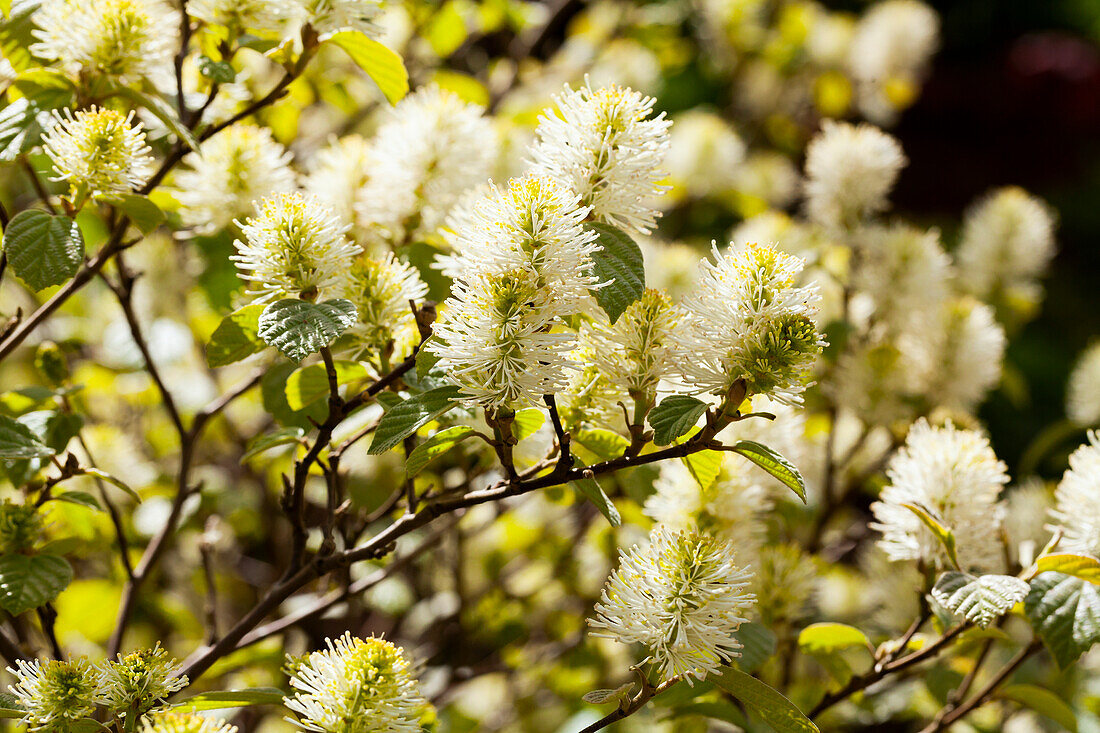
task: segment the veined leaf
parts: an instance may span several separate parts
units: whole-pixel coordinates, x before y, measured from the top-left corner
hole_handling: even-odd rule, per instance
[[[545,422],[546,416],[544,412],[538,408],[532,407],[516,411],[512,428],[513,437],[517,440],[522,440],[539,430]]]
[[[59,556],[47,554],[28,555],[12,554],[0,557],[0,607],[14,615],[40,607],[54,600],[72,580],[72,570],[67,561]]]
[[[3,248],[13,272],[29,286],[36,291],[66,282],[74,276],[82,263],[85,251],[84,239],[75,221],[69,217],[56,215],[38,209],[31,209],[20,212],[12,218],[3,234]]]
[[[354,62],[369,75],[391,104],[395,104],[407,94],[409,89],[408,75],[401,57],[389,48],[358,31],[348,30],[335,33],[325,39],[344,50]]]
[[[0,458],[28,459],[33,458],[46,458],[55,454],[54,450],[43,444],[29,427],[6,416],[0,414]]]
[[[383,416],[376,430],[368,453],[375,455],[383,453],[399,444],[406,438],[428,422],[441,416],[457,406],[462,397],[461,391],[456,385],[436,388],[414,396],[390,408]]]
[[[293,299],[283,299],[267,305],[258,318],[258,334],[265,343],[274,346],[291,359],[300,360],[306,356],[318,352],[329,344],[355,322],[356,308],[350,301],[339,299],[316,303]]]
[[[1091,556],[1063,553],[1042,556],[1037,559],[1035,565],[1035,574],[1051,571],[1073,576],[1100,585],[1100,560]]]
[[[446,428],[434,434],[414,448],[406,460],[406,475],[411,478],[421,472],[433,459],[446,452],[464,440],[475,435],[475,431],[472,427],[461,425]]]
[[[737,699],[778,733],[820,733],[818,727],[811,721],[789,700],[779,692],[752,676],[734,668],[724,667],[717,673],[708,675],[708,679]]]
[[[241,459],[242,463],[270,449],[280,446],[301,442],[305,434],[305,430],[297,426],[289,426],[257,437],[250,441],[247,450]]]
[[[787,486],[805,503],[806,499],[806,493],[804,480],[797,468],[777,452],[766,446],[751,440],[740,440],[732,446],[733,451],[745,457]]]
[[[645,281],[643,257],[640,249],[631,237],[615,227],[601,223],[587,223],[585,227],[596,232],[602,249],[592,255],[594,273],[600,281],[608,284],[591,291],[613,325],[626,309],[644,295]]]
[[[571,439],[574,444],[581,446],[589,451],[602,461],[606,461],[621,456],[630,444],[629,440],[623,436],[610,430],[599,428],[589,428],[579,430],[571,434]]]
[[[620,526],[622,522],[620,513],[594,477],[583,477],[570,482],[570,485],[590,500],[605,517],[612,526]],[[574,456],[574,466],[581,467],[581,462]]]
[[[708,408],[708,404],[691,396],[681,395],[671,395],[651,410],[648,416],[648,421],[653,430],[653,441],[658,446],[668,445],[689,431]]]
[[[207,364],[212,367],[219,367],[234,363],[265,349],[267,345],[259,336],[259,318],[266,308],[265,304],[252,304],[243,307],[225,316],[212,335],[206,349]]]
[[[1025,614],[1032,626],[1055,658],[1060,668],[1064,669],[1072,664],[1100,638],[1100,587],[1082,579],[1056,572],[1043,572],[1030,582],[1030,590],[1025,600]]]
[[[984,575],[979,577],[956,571],[949,571],[940,576],[931,592],[933,597],[945,608],[956,614],[961,615],[983,628],[1007,612],[1028,594],[1028,583],[1014,576],[1000,575]]]
[[[1076,733],[1078,729],[1077,716],[1073,709],[1057,695],[1050,691],[1035,685],[1025,684],[1006,685],[993,693],[997,698],[1013,701],[1042,715],[1057,723],[1066,731],[1070,733]]]

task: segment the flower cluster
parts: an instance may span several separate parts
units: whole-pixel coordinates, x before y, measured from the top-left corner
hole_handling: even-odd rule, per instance
[[[274,140],[269,129],[247,124],[235,124],[203,143],[199,152],[189,154],[184,161],[190,167],[175,175],[177,190],[175,195],[180,204],[180,216],[185,226],[194,227],[199,233],[212,234],[228,226],[236,219],[252,215],[255,210],[255,203],[274,194],[290,192],[295,188],[294,174],[289,167],[291,156],[282,145]]]
[[[172,56],[176,50],[179,23],[177,11],[165,0],[44,0],[34,14],[36,43],[30,48],[36,56],[54,61],[69,74],[91,76],[101,75],[112,77],[123,83],[136,83],[145,78],[163,79],[169,76]]]
[[[1091,430],[1088,435],[1088,442],[1075,450],[1069,459],[1069,467],[1057,488],[1055,495],[1056,506],[1049,512],[1057,530],[1061,531],[1060,547],[1066,551],[1100,557],[1100,433]]]
[[[144,717],[142,723],[141,733],[237,733],[238,727],[227,724],[224,720],[208,718],[192,713],[163,712]]]
[[[703,678],[740,654],[741,644],[732,634],[746,621],[754,599],[746,591],[751,575],[736,564],[734,545],[694,530],[677,531],[659,525],[651,533],[645,547],[620,552],[620,565],[611,575],[589,622],[596,635],[611,638],[623,643],[640,643],[649,650],[650,656],[665,677]]]
[[[808,381],[811,365],[825,344],[813,321],[819,297],[815,286],[795,286],[804,262],[771,246],[752,243],[739,247],[733,245],[723,254],[714,246],[713,262],[704,259],[695,291],[683,304],[689,313],[693,357],[686,366],[686,378],[701,391],[725,395],[737,380],[744,380],[750,394],[763,394],[785,404],[797,404]]]
[[[361,639],[347,633],[334,641],[326,639],[327,649],[313,652],[299,659],[287,658],[293,696],[283,699],[296,718],[287,718],[305,730],[321,733],[358,733],[364,731],[388,731],[395,733],[421,731],[420,720],[427,705],[411,672],[411,665],[402,650],[384,639],[372,637]]]
[[[558,114],[547,113],[540,117],[536,143],[531,152],[535,171],[549,176],[576,192],[585,206],[590,206],[594,217],[630,232],[649,233],[658,215],[649,202],[664,174],[658,169],[668,145],[669,122],[662,113],[651,118],[654,100],[630,89],[614,86],[593,89],[588,86],[575,90],[568,87],[557,99]]]
[[[5,499],[0,505],[0,555],[19,553],[32,548],[41,537],[44,527],[44,520],[37,507],[31,504],[16,504],[9,499]]]
[[[152,172],[153,159],[140,123],[134,123],[134,113],[123,114],[114,110],[93,108],[59,114],[55,109],[53,125],[43,138],[43,148],[52,161],[57,180],[67,181],[73,191],[84,191],[91,194],[125,193],[141,186]]]
[[[929,513],[955,535],[958,558],[963,569],[996,570],[1000,564],[997,540],[1002,512],[997,499],[1008,479],[1005,464],[998,460],[985,436],[974,431],[959,429],[949,422],[943,427],[934,427],[922,418],[910,430],[904,446],[891,460],[886,472],[889,483],[871,508],[876,520],[870,526],[883,534],[879,544],[892,560],[919,560],[944,565],[945,552],[940,543],[907,504],[914,505]]]
[[[358,257],[350,269],[343,296],[356,306],[357,321],[350,331],[356,353],[362,358],[368,355],[379,355],[385,360],[378,365],[383,368],[390,358],[402,359],[418,341],[419,335],[415,315],[409,302],[421,302],[427,294],[427,288],[415,268],[398,260],[391,253],[382,259]]]
[[[807,212],[813,221],[828,227],[850,226],[870,214],[879,213],[888,207],[887,198],[906,159],[900,146],[894,138],[869,125],[855,125],[826,121],[819,136],[814,138],[807,149],[806,170]]]
[[[157,644],[151,649],[139,650],[96,665],[82,656],[67,661],[53,660],[16,661],[16,668],[7,668],[17,679],[9,689],[25,712],[24,721],[31,730],[66,730],[70,722],[90,716],[99,704],[127,721],[127,727],[169,696],[187,685],[187,677],[180,675],[180,666]],[[159,727],[156,733],[216,733],[211,730],[182,727]]]
[[[263,201],[256,216],[239,224],[245,239],[233,242],[238,252],[230,258],[236,262],[243,279],[258,284],[260,291],[260,302],[280,297],[300,296],[311,299],[344,289],[354,258],[362,249],[346,239],[347,225],[341,224],[332,211],[318,200],[297,193],[278,194]]]

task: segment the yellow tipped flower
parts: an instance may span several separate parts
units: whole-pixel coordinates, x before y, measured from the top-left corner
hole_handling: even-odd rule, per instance
[[[8,668],[8,672],[16,676],[16,683],[8,687],[25,713],[22,721],[31,731],[60,729],[65,730],[69,722],[90,716],[95,710],[99,693],[96,669],[87,659],[81,657],[66,661],[31,661],[17,660],[15,668]]]
[[[111,710],[124,716],[134,716],[143,714],[159,702],[186,686],[188,681],[186,676],[179,676],[180,667],[158,643],[151,649],[142,649],[102,664],[101,691],[100,702]]]
[[[18,504],[5,500],[0,506],[0,555],[19,553],[31,548],[40,537],[43,529],[43,518],[34,505]]]
[[[224,720],[207,718],[191,713],[182,713],[166,712],[152,715],[143,719],[142,733],[236,733],[238,729],[234,726],[226,724]]]
[[[54,112],[54,124],[43,139],[45,151],[53,162],[56,180],[67,180],[73,190],[84,190],[91,194],[118,193],[128,192],[142,185],[151,173],[154,162],[140,123],[134,123],[132,110],[127,116],[114,110],[92,107],[86,110]]]
[[[327,650],[320,650],[298,659],[289,658],[290,684],[296,691],[292,697],[284,698],[285,705],[298,717],[288,719],[304,729],[321,733],[366,733],[375,731],[419,733],[420,719],[427,705],[411,672],[411,665],[400,648],[381,638],[360,639],[347,633],[336,641],[326,640]]]

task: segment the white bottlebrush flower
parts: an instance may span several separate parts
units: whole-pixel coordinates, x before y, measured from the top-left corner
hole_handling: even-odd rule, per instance
[[[613,324],[598,321],[584,331],[583,339],[589,344],[592,363],[620,390],[643,400],[651,400],[659,382],[679,376],[685,355],[682,350],[683,341],[676,332],[686,326],[686,313],[661,290],[647,289],[641,297],[627,308]]]
[[[943,565],[946,554],[940,543],[917,515],[903,505],[908,503],[920,506],[954,533],[959,561],[963,569],[996,570],[1000,564],[1000,548],[997,540],[1002,518],[997,498],[1008,479],[1004,463],[998,460],[985,436],[975,431],[959,429],[949,422],[945,427],[932,427],[922,418],[912,426],[905,444],[891,460],[887,469],[888,484],[871,508],[876,520],[869,525],[883,535],[878,543],[894,561],[923,559]]]
[[[535,172],[552,177],[578,194],[583,204],[590,207],[595,218],[633,233],[649,234],[659,213],[651,207],[650,198],[664,190],[657,184],[665,175],[659,169],[669,142],[669,122],[663,113],[651,118],[654,100],[630,89],[614,86],[594,90],[587,86],[574,90],[568,86],[556,99],[558,112],[540,116],[536,142],[530,150]]]
[[[15,683],[8,688],[25,712],[23,721],[31,731],[46,730],[66,730],[70,722],[90,716],[95,712],[98,695],[98,678],[95,667],[86,658],[80,657],[66,661],[52,660],[16,661],[15,668],[8,667],[8,672],[15,676]]]
[[[871,6],[858,23],[849,51],[848,64],[858,87],[860,108],[867,117],[882,124],[892,124],[898,111],[909,106],[915,99],[928,64],[939,43],[939,18],[933,9],[919,0],[886,0]]]
[[[813,322],[819,297],[815,286],[795,287],[795,281],[805,265],[801,259],[782,253],[772,246],[751,243],[740,247],[731,246],[723,255],[715,245],[713,252],[714,261],[702,260],[697,288],[685,300],[684,305],[690,315],[690,337],[694,356],[685,363],[686,379],[702,391],[724,395],[738,379],[745,379],[749,395],[762,394],[786,404],[798,404],[808,381],[811,365],[825,343]]]
[[[294,193],[275,195],[263,201],[256,216],[239,224],[245,239],[233,242],[238,253],[230,257],[236,263],[242,279],[258,284],[261,302],[279,297],[329,297],[343,290],[355,257],[362,249],[345,238],[347,226],[340,223],[334,213],[317,199]]]
[[[651,533],[647,545],[620,552],[620,565],[611,575],[595,608],[595,616],[588,621],[595,635],[614,639],[624,644],[641,643],[665,679],[677,676],[702,679],[739,655],[742,644],[732,635],[746,620],[755,598],[745,590],[753,576],[736,564],[734,545],[695,531],[676,531],[658,525]]]
[[[56,176],[52,180],[66,180],[73,191],[82,190],[90,194],[121,193],[140,187],[152,172],[154,161],[140,123],[134,123],[134,112],[124,115],[116,110],[93,108],[75,111],[65,110],[64,114],[53,111],[53,123],[43,138],[44,150],[52,161]]]
[[[859,231],[857,259],[853,280],[854,288],[870,296],[874,306],[873,319],[895,333],[915,324],[930,322],[932,315],[939,312],[947,296],[951,275],[951,260],[942,247],[938,229],[924,230],[902,224],[888,226],[870,226]]]
[[[101,665],[99,702],[115,713],[125,716],[141,715],[172,694],[184,688],[188,683],[187,676],[180,676],[181,667],[175,660],[169,657],[167,651],[160,647],[159,642],[151,649],[139,650],[106,662]]]
[[[1100,433],[1090,430],[1087,442],[1076,449],[1069,458],[1069,466],[1055,492],[1055,507],[1049,512],[1055,528],[1063,534],[1058,548],[1063,551],[1100,557]]]
[[[350,135],[333,141],[315,155],[308,175],[303,179],[303,188],[329,206],[340,218],[343,223],[351,225],[353,239],[362,239],[362,230],[356,212],[356,204],[360,191],[368,184],[374,164],[373,147],[369,141],[358,135]]]
[[[380,11],[379,0],[297,0],[306,21],[321,35],[346,30],[353,30],[376,37],[381,33],[375,21]]]
[[[659,524],[677,531],[694,529],[716,537],[736,548],[741,563],[755,565],[756,556],[766,536],[765,516],[772,507],[769,491],[760,480],[759,472],[747,459],[735,454],[725,454],[719,477],[704,488],[682,461],[665,461],[660,464],[660,473],[654,483],[654,493],[648,497],[643,512]]]
[[[1079,425],[1090,426],[1100,423],[1100,341],[1086,348],[1078,358],[1069,377],[1066,396],[1066,415]]]
[[[204,717],[193,713],[167,712],[161,712],[143,718],[142,722],[141,733],[237,733],[237,727],[227,724],[224,720]]]
[[[187,11],[191,17],[213,25],[224,26],[238,33],[248,31],[270,34],[275,34],[283,30],[296,11],[297,6],[294,0],[188,0]]]
[[[36,56],[58,62],[65,71],[71,74],[112,76],[125,83],[133,83],[147,77],[159,82],[170,78],[172,56],[176,52],[179,26],[178,13],[166,0],[44,0],[34,14],[36,43],[29,48]]]
[[[438,364],[451,382],[461,387],[471,402],[488,407],[518,407],[541,400],[542,395],[560,392],[567,384],[566,372],[572,365],[567,356],[576,342],[572,334],[551,331],[560,321],[561,316],[576,312],[576,305],[550,287],[541,284],[529,270],[516,270],[507,273],[476,276],[468,280],[457,281],[433,328],[433,338],[426,347],[439,357]]]
[[[357,321],[349,330],[358,359],[380,358],[382,368],[391,359],[403,359],[420,337],[410,301],[421,302],[429,291],[414,267],[397,259],[390,253],[381,259],[358,257],[350,271],[343,296],[356,305]]]
[[[270,130],[249,124],[235,124],[206,141],[201,145],[201,155],[189,154],[183,162],[190,167],[175,176],[175,196],[181,205],[180,216],[185,226],[194,227],[199,233],[210,234],[227,227],[236,219],[252,215],[259,201],[274,194],[295,191],[294,175],[289,166],[291,157],[284,147],[272,138]]]
[[[728,123],[716,114],[698,111],[692,111],[676,118],[671,128],[670,143],[666,159],[670,179],[692,196],[702,196],[727,190],[735,186],[737,170],[745,157],[746,145]]]
[[[992,308],[964,295],[945,304],[932,340],[934,359],[927,381],[930,403],[968,412],[972,411],[1000,380],[1006,343],[1004,328],[997,322]]]
[[[498,143],[491,121],[483,115],[484,108],[464,101],[454,94],[431,84],[410,94],[395,106],[372,140],[374,155],[369,182],[360,190],[357,206],[361,224],[368,228],[373,244],[382,248],[393,248],[434,237],[463,194],[486,181],[495,162]]]
[[[1041,294],[1037,280],[1044,272],[1055,251],[1054,228],[1054,214],[1044,202],[1017,187],[1006,187],[988,194],[968,210],[965,216],[962,238],[956,255],[962,283],[968,291],[984,301],[993,298],[1006,300],[1009,305],[1032,305],[1038,302]]]
[[[510,181],[506,191],[490,185],[485,196],[459,217],[453,217],[450,222],[454,232],[447,238],[455,252],[453,261],[448,267],[456,276],[465,278],[520,269],[528,271],[541,286],[554,285],[560,294],[575,302],[586,297],[589,289],[600,284],[598,278],[592,274],[592,254],[600,249],[596,233],[581,226],[589,210],[580,205],[577,195],[550,178],[529,175]]]
[[[361,731],[385,731],[391,733],[419,733],[420,719],[427,703],[421,695],[409,661],[402,649],[383,639],[372,637],[364,639],[353,637],[349,632],[336,640],[326,639],[327,649],[315,651],[301,658],[288,658],[290,685],[295,691],[292,697],[284,698],[285,705],[298,717],[290,720],[304,729],[321,733],[355,733]]]
[[[825,120],[822,132],[812,139],[807,149],[805,188],[808,214],[815,222],[832,227],[852,227],[867,216],[881,212],[888,207],[887,199],[906,160],[903,151],[895,138],[869,125],[853,125]]]

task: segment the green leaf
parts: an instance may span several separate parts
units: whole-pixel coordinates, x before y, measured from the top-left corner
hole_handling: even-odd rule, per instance
[[[691,396],[679,395],[670,395],[648,413],[648,421],[654,432],[653,442],[657,445],[662,446],[671,444],[675,440],[689,431],[708,408],[708,404]]]
[[[983,628],[1007,612],[1028,594],[1028,584],[1015,576],[989,574],[978,577],[962,572],[952,571],[942,574],[931,591],[933,598],[944,607],[957,615],[961,615]]]
[[[3,248],[14,273],[35,291],[66,282],[74,276],[83,261],[85,249],[83,237],[75,221],[69,217],[53,215],[41,210],[32,209],[23,211],[13,217],[3,235]]]
[[[59,493],[53,494],[52,499],[82,506],[93,509],[98,511],[102,511],[99,501],[92,495],[86,492],[80,491],[66,491]]]
[[[282,705],[285,692],[275,688],[250,688],[250,689],[201,693],[172,703],[169,707],[186,711],[203,711],[254,706],[259,705]]]
[[[328,396],[329,390],[327,369],[323,363],[315,363],[295,370],[288,378],[285,390],[288,405],[294,410],[300,410],[317,400]],[[365,367],[357,362],[345,361],[335,361],[334,366],[338,384],[343,384],[367,377],[367,371]]]
[[[202,76],[220,84],[225,84],[232,83],[236,77],[236,71],[230,63],[223,61],[216,61],[205,55],[199,57],[199,70]]]
[[[621,456],[630,444],[629,440],[623,436],[610,430],[599,428],[585,428],[571,434],[572,442],[581,446],[589,451],[602,461],[606,461]]]
[[[368,74],[391,104],[397,104],[409,91],[408,73],[401,57],[389,48],[358,31],[347,30],[331,34],[326,40],[343,49],[356,64]]]
[[[88,467],[82,469],[85,474],[107,482],[120,489],[140,503],[141,499],[140,495],[132,488],[124,482],[116,477],[102,470],[95,468]]]
[[[301,442],[305,435],[305,430],[297,426],[290,426],[257,437],[250,441],[247,450],[240,460],[243,462],[270,449],[284,445]]]
[[[944,548],[953,566],[959,569],[959,564],[956,552],[956,542],[952,531],[944,526],[925,508],[915,503],[904,503],[901,505],[913,512],[932,533]]]
[[[225,316],[212,335],[206,347],[206,357],[209,367],[219,367],[234,363],[263,350],[268,346],[259,336],[259,319],[266,306],[262,304],[252,304],[241,308]]]
[[[1100,585],[1100,560],[1090,556],[1071,554],[1052,554],[1037,558],[1035,565],[1035,574],[1052,571],[1080,578],[1089,582]]]
[[[1100,588],[1082,579],[1055,572],[1043,572],[1030,582],[1030,591],[1025,600],[1025,614],[1032,626],[1055,658],[1060,668],[1065,669],[1100,639]]]
[[[702,490],[708,490],[717,479],[721,471],[724,460],[724,455],[720,451],[704,450],[690,454],[681,459]]]
[[[589,703],[598,705],[613,702],[618,702],[627,698],[629,692],[633,689],[634,682],[632,681],[622,685],[616,689],[599,689],[590,691],[582,696],[582,700]]]
[[[54,450],[43,444],[29,427],[6,416],[0,414],[0,458],[15,458],[19,459],[40,458],[46,458],[55,454]]]
[[[435,353],[424,347],[435,337],[429,337],[421,346],[416,356],[416,374],[419,379],[425,379],[431,372],[440,359]]]
[[[32,555],[13,554],[0,557],[0,607],[14,615],[18,615],[26,611],[40,607],[49,602],[53,601],[72,580],[72,570],[67,561],[59,556],[47,554]]]
[[[396,405],[384,414],[376,430],[368,453],[375,455],[383,453],[399,444],[406,438],[428,422],[441,416],[458,405],[463,394],[456,385],[436,388],[414,396]]]
[[[541,409],[532,407],[516,411],[512,428],[513,437],[518,441],[530,436],[538,430],[544,424],[546,417],[545,413]]]
[[[766,446],[751,440],[740,440],[731,447],[733,451],[745,457],[774,477],[790,489],[805,503],[806,499],[806,493],[804,480],[797,468],[777,452]]]
[[[475,431],[472,427],[461,425],[447,428],[436,433],[414,448],[406,460],[406,476],[410,478],[421,472],[433,459],[446,452],[464,440],[474,436]]]
[[[590,500],[605,517],[612,526],[620,526],[622,522],[620,513],[594,477],[583,477],[570,482],[570,485]],[[582,463],[574,457],[574,467],[582,467]]]
[[[735,660],[738,669],[751,674],[762,666],[766,660],[776,653],[778,638],[769,628],[758,622],[741,623],[740,628],[734,633],[734,637],[742,643],[741,656]]]
[[[872,648],[869,639],[863,631],[855,627],[839,623],[824,622],[812,624],[802,629],[798,637],[798,645],[806,653],[815,655],[830,654],[852,647]]]
[[[1050,691],[1035,685],[1025,684],[1016,684],[1003,687],[993,693],[995,697],[1015,702],[1040,714],[1059,724],[1061,728],[1071,733],[1076,733],[1078,729],[1077,716],[1073,709],[1057,695]]]
[[[164,220],[165,216],[163,211],[146,196],[134,193],[117,193],[97,196],[97,201],[109,204],[121,212],[144,234],[148,234],[157,228]]]
[[[633,303],[643,296],[645,288],[645,278],[643,256],[639,247],[630,236],[615,227],[601,223],[588,223],[586,227],[596,232],[602,249],[591,256],[594,264],[593,272],[601,282],[610,282],[606,285],[591,291],[613,325],[619,316]]]
[[[291,359],[299,360],[327,346],[356,321],[356,307],[349,301],[341,299],[315,303],[294,299],[283,299],[267,305],[258,319],[258,333],[265,343],[274,346]]]
[[[793,703],[776,690],[751,675],[729,667],[722,667],[719,671],[706,677],[737,699],[778,733],[819,733],[817,726],[804,715]]]
[[[44,89],[36,93],[25,96],[12,102],[0,112],[0,162],[12,162],[38,145],[45,129],[50,125],[51,111],[69,105],[73,97],[72,89]]]
[[[27,715],[25,711],[15,709],[5,708],[0,708],[0,719],[20,719]]]
[[[114,93],[149,111],[168,127],[189,149],[199,151],[199,143],[191,131],[178,118],[174,109],[163,99],[152,94],[148,94],[130,86],[120,85],[114,87]]]

